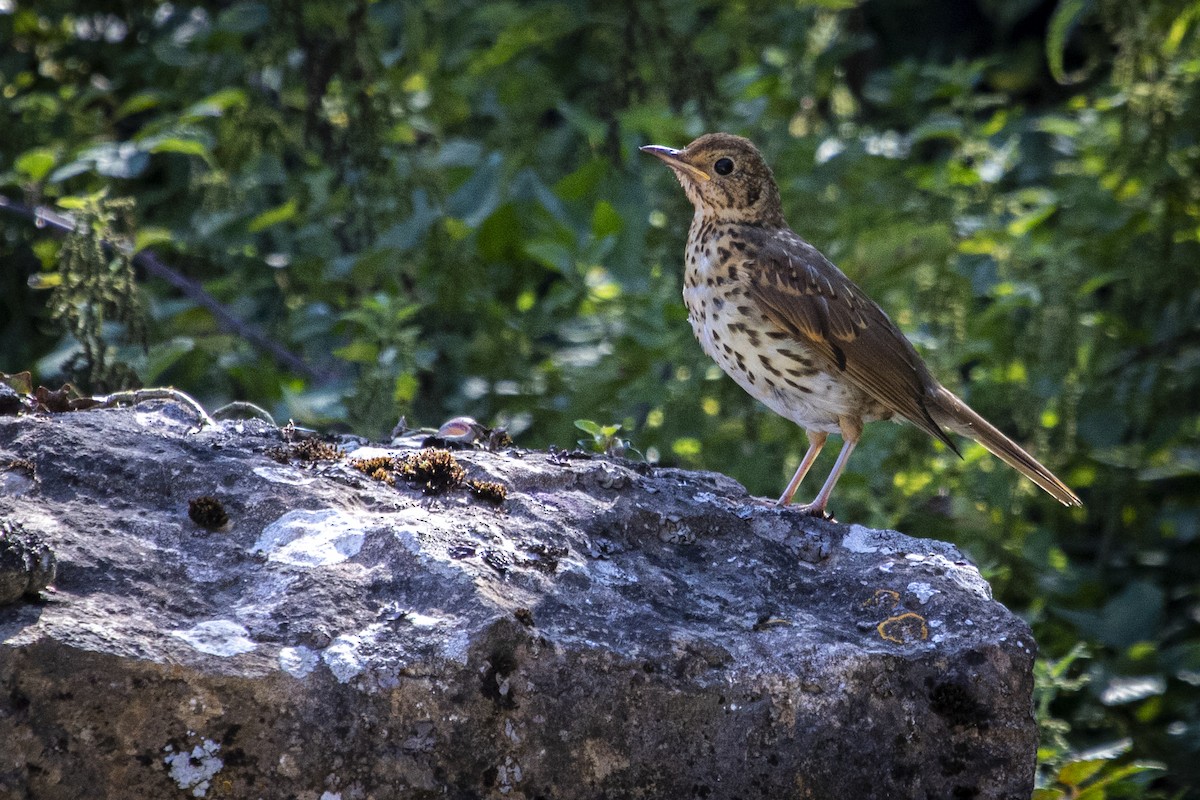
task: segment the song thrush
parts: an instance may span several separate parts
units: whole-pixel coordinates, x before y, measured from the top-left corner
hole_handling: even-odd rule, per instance
[[[1082,502],[1061,480],[937,381],[907,339],[876,303],[810,244],[793,232],[784,221],[779,191],[770,169],[751,141],[728,133],[702,135],[681,151],[661,146],[641,147],[671,167],[695,209],[687,241],[684,298],[693,330],[704,350],[741,387],[772,410],[805,429],[810,446],[778,503],[788,504],[831,433],[840,433],[844,442],[834,466],[814,501],[801,509],[822,516],[833,489],[859,439],[865,422],[896,417],[909,421],[959,453],[943,427],[975,440],[1065,505],[1078,506]]]

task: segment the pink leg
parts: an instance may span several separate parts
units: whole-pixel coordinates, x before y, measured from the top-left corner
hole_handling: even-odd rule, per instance
[[[853,451],[861,435],[862,427],[861,421],[846,417],[841,417],[839,422],[844,442],[842,448],[830,473],[821,489],[812,503],[796,508],[800,512],[817,516],[826,516],[825,510],[833,490]]]
[[[820,431],[805,431],[809,442],[809,447],[793,477],[782,495],[776,503],[781,506],[789,504],[803,479],[820,453],[827,439],[828,434]]]

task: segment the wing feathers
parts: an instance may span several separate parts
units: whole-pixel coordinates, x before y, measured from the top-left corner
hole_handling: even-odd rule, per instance
[[[778,326],[796,336],[818,358],[824,371],[844,377],[857,388],[957,451],[954,445],[930,415],[925,403],[929,392],[938,386],[908,341],[885,313],[818,251],[798,237],[776,238],[762,242],[757,254],[755,270],[750,273],[749,294]]]

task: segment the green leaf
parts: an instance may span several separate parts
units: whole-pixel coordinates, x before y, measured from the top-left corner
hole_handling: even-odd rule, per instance
[[[1078,78],[1066,74],[1064,63],[1065,49],[1071,34],[1083,15],[1091,9],[1092,0],[1060,0],[1049,22],[1046,38],[1046,55],[1051,74],[1061,85],[1075,82]]]
[[[618,233],[623,228],[623,221],[620,215],[609,202],[601,200],[594,206],[591,223],[593,235],[597,238],[601,238]]]
[[[1057,782],[1074,788],[1079,786],[1101,770],[1109,761],[1102,759],[1075,761],[1065,764],[1059,771]]]
[[[572,251],[560,242],[542,239],[530,242],[525,245],[524,250],[526,254],[547,268],[566,274],[573,272],[574,258]]]
[[[166,152],[197,156],[206,160],[210,160],[210,152],[208,147],[204,142],[192,139],[187,139],[176,137],[167,137],[156,140],[145,148],[152,153],[162,153]]]
[[[591,420],[581,419],[577,419],[574,423],[575,427],[593,436],[598,437],[603,436],[603,431],[600,425]]]
[[[1164,771],[1163,765],[1155,763],[1146,763],[1137,762],[1116,767],[1102,777],[1102,781],[1109,784],[1114,783],[1118,783],[1128,778],[1147,773]]]
[[[248,230],[253,234],[275,225],[292,220],[296,217],[298,209],[298,201],[293,198],[282,204],[259,214],[248,225]]]
[[[375,343],[361,339],[357,339],[347,345],[334,350],[333,354],[337,357],[353,363],[372,363],[378,358],[379,348]]]
[[[137,230],[134,241],[134,252],[139,252],[144,249],[173,241],[174,237],[171,231],[167,228],[150,226],[145,226]]]
[[[553,191],[559,198],[569,201],[580,200],[594,195],[601,180],[610,168],[604,161],[597,159],[586,163],[571,173],[560,179],[554,186]]]
[[[245,90],[234,88],[229,88],[214,93],[192,104],[180,115],[184,121],[207,117],[220,117],[231,108],[244,107],[250,102]]]
[[[1036,789],[1031,797],[1031,800],[1063,800],[1066,796],[1064,791],[1057,789]]]
[[[1058,209],[1057,203],[1051,202],[1040,206],[1018,216],[1008,225],[1007,229],[1009,234],[1014,237],[1024,236],[1050,218]]]
[[[1192,25],[1200,15],[1200,8],[1195,4],[1189,4],[1183,12],[1174,20],[1162,46],[1162,54],[1168,58],[1173,58],[1176,54]]]
[[[107,195],[107,188],[103,188],[90,194],[65,196],[58,199],[56,203],[59,208],[70,211],[92,208]]]
[[[543,4],[535,9],[528,9],[521,15],[509,13],[508,24],[497,32],[493,46],[472,60],[470,72],[474,75],[480,75],[503,66],[522,53],[556,41],[573,29],[584,23],[584,17],[570,12],[567,7],[553,4]],[[509,7],[508,12],[516,10]]]
[[[500,200],[500,188],[499,181],[502,159],[499,153],[493,153],[451,196],[446,203],[446,213],[450,216],[461,219],[471,228],[477,228],[498,205]]]
[[[1084,633],[1108,645],[1122,650],[1140,641],[1152,639],[1157,635],[1165,602],[1162,590],[1157,586],[1145,581],[1133,581],[1107,603],[1099,612],[1059,609],[1055,613],[1074,623]]]
[[[32,149],[24,152],[15,160],[14,165],[17,172],[34,182],[40,182],[50,172],[56,161],[55,151],[50,148],[42,147]]]
[[[149,90],[136,93],[127,99],[114,112],[115,119],[123,119],[132,115],[149,111],[159,106],[165,93],[155,90]]]

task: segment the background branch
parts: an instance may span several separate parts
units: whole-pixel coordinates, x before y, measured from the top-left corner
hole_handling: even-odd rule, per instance
[[[133,263],[149,275],[164,280],[198,305],[213,314],[220,329],[238,336],[268,355],[284,368],[320,382],[322,376],[301,357],[269,337],[256,326],[235,316],[218,300],[205,290],[200,283],[182,274],[166,264],[151,249],[143,249],[133,256]],[[74,220],[68,215],[61,214],[43,206],[30,207],[0,194],[0,210],[33,221],[37,227],[47,228],[58,234],[70,233],[74,228]],[[106,242],[106,247],[117,247],[114,243]]]

